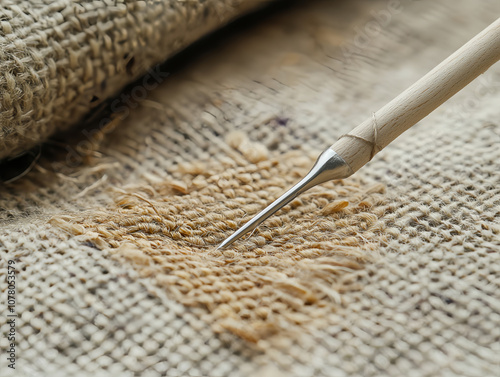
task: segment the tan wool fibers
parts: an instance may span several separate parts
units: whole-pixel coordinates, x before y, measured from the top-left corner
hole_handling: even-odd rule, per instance
[[[227,330],[253,343],[296,326],[302,327],[323,320],[335,310],[345,290],[354,289],[349,280],[349,272],[363,268],[364,264],[376,257],[376,248],[386,239],[383,233],[384,225],[379,219],[384,212],[384,185],[378,184],[367,187],[354,178],[322,185],[301,196],[268,220],[249,237],[225,250],[215,250],[218,243],[240,226],[296,179],[305,173],[313,160],[297,152],[271,157],[264,144],[249,141],[240,131],[228,135],[226,142],[240,152],[242,156],[223,165],[193,163],[180,165],[183,181],[173,180],[147,186],[136,186],[118,191],[114,204],[102,210],[90,211],[83,216],[55,218],[51,222],[75,234],[81,234],[96,247],[110,250],[116,258],[133,266],[140,274],[151,278],[177,300],[186,305],[205,308],[209,314],[206,318],[217,332]]]

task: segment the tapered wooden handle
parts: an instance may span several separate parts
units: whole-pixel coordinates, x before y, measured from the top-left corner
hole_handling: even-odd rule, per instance
[[[418,81],[393,100],[376,112],[353,130],[339,139],[332,147],[349,165],[354,172],[371,160],[373,156],[385,147],[401,134],[430,113],[463,88],[479,75],[486,71],[489,67],[500,59],[500,18],[480,33]]]

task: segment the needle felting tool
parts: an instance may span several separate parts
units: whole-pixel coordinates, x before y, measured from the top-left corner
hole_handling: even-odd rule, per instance
[[[217,249],[222,249],[257,227],[268,218],[299,195],[312,187],[330,180],[347,178],[366,164],[380,151],[407,130],[429,114],[472,81],[500,59],[500,18],[499,18],[419,80],[347,134],[340,137],[338,141],[320,155],[310,172],[301,180],[224,241]]]

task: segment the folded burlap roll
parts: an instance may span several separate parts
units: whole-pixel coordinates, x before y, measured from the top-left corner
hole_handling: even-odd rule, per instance
[[[0,159],[20,153],[47,139],[52,134],[75,124],[91,109],[142,75],[155,64],[163,61],[202,36],[266,2],[253,0],[163,1],[81,1],[67,0],[21,1],[5,0],[0,6]],[[164,77],[153,71],[155,82]]]

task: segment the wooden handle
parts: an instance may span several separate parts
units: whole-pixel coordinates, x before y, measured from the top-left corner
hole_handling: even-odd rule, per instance
[[[479,75],[486,71],[489,67],[500,59],[500,18],[480,33],[418,81],[350,132],[339,139],[331,148],[348,163],[354,173],[372,159],[374,155],[384,148],[401,134],[426,116],[459,91]]]

